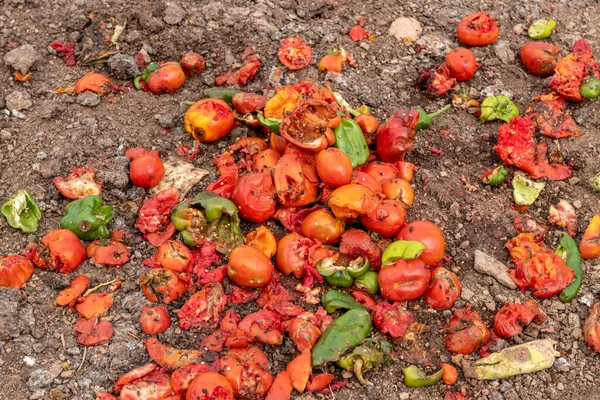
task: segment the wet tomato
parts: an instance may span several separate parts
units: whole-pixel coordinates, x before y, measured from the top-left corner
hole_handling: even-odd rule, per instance
[[[294,232],[286,235],[278,242],[276,257],[276,267],[282,272],[288,276],[291,272],[298,278],[304,277],[305,271],[305,266],[316,264],[319,253],[322,248],[320,243]]]
[[[470,354],[478,349],[490,339],[491,333],[481,319],[479,313],[471,311],[469,305],[466,308],[455,310],[453,316],[445,327],[445,329],[448,333],[445,338],[446,346],[450,352],[457,354]]]
[[[343,65],[346,60],[345,56],[340,55],[336,55],[328,54],[321,58],[318,65],[318,69],[321,71],[341,72]]]
[[[394,338],[402,338],[406,333],[411,323],[414,322],[414,318],[410,312],[405,307],[403,303],[399,302],[394,302],[392,305],[386,302],[382,302],[377,305],[373,311],[373,321],[376,327],[381,330],[382,333],[389,334]]]
[[[396,236],[400,231],[404,225],[406,220],[406,212],[403,203],[397,200],[388,200],[386,199],[371,213],[361,216],[361,222],[366,229],[376,232],[385,238],[390,238]]]
[[[521,49],[520,54],[520,58],[526,69],[532,74],[536,76],[549,76],[553,74],[556,65],[561,57],[561,49],[553,44],[542,42],[536,42],[532,41],[525,44]]]
[[[236,284],[243,287],[256,288],[265,286],[269,281],[273,272],[273,265],[270,260],[261,250],[254,246],[245,245],[236,247],[231,253],[229,258],[228,273],[230,279]]]
[[[486,46],[495,42],[498,38],[499,32],[497,24],[495,20],[487,14],[483,12],[477,12],[470,15],[461,20],[457,27],[457,34],[459,42],[464,45],[471,46]]]
[[[451,76],[458,81],[467,81],[473,77],[477,69],[477,62],[473,53],[469,50],[465,48],[458,48],[450,51],[446,57],[446,63],[450,71]]]
[[[379,270],[381,264],[382,250],[374,243],[372,241],[370,237],[365,231],[357,229],[349,229],[343,233],[339,249],[340,253],[356,257],[362,257],[368,259],[372,269]]]
[[[21,288],[26,281],[30,278],[34,271],[34,266],[30,260],[21,255],[14,254],[7,256],[0,256],[0,286],[17,288]]]
[[[147,299],[152,302],[160,302],[166,304],[168,304],[180,298],[185,292],[185,283],[177,277],[174,272],[167,269],[157,268],[144,272],[140,277],[140,286]]]
[[[254,156],[254,161],[252,167],[252,171],[270,174],[277,164],[281,156],[277,150],[272,148],[261,151]]]
[[[240,93],[236,93],[232,98],[232,103],[235,110],[242,114],[246,114],[256,112],[260,110],[264,109],[265,105],[268,100],[268,98],[259,94],[242,92]]]
[[[344,185],[350,183],[352,176],[352,163],[346,154],[337,148],[330,147],[319,152],[316,161],[316,170],[321,181],[328,186],[332,188],[336,188]]]
[[[286,207],[301,207],[312,203],[316,200],[318,193],[318,177],[314,166],[304,161],[298,155],[289,153],[282,156],[273,171],[273,177],[277,198],[280,204]]]
[[[428,286],[431,276],[431,272],[427,266],[421,260],[409,260],[397,259],[394,265],[385,266],[379,271],[378,280],[382,296],[387,300],[392,301],[404,301],[417,299],[424,294]]]
[[[380,125],[379,121],[371,114],[360,114],[353,119],[357,122],[361,129],[365,137],[368,146],[375,144],[376,136],[376,132]]]
[[[368,174],[374,178],[381,185],[390,180],[398,177],[398,169],[394,164],[390,163],[377,162],[373,162],[366,165],[362,170],[364,172]]]
[[[494,332],[499,336],[505,338],[511,338],[522,332],[523,328],[530,324],[534,320],[537,324],[545,322],[546,315],[542,313],[533,300],[529,300],[523,304],[518,304],[507,302],[497,313],[494,318]]]
[[[97,317],[90,319],[81,319],[74,325],[73,329],[78,343],[84,346],[93,346],[107,343],[112,337],[114,332],[113,325],[108,321],[99,321]]]
[[[312,59],[312,49],[310,45],[298,37],[293,36],[283,39],[278,50],[277,54],[279,61],[291,70],[299,70],[304,68],[309,65],[309,64]]]
[[[293,145],[300,149],[312,152],[318,152],[324,149],[328,146],[328,142],[326,133],[330,120],[334,119],[337,115],[334,109],[326,102],[318,100],[305,100],[297,106],[291,114],[283,118],[280,127],[280,135]]]
[[[158,185],[164,176],[165,170],[164,166],[160,158],[152,154],[146,153],[135,158],[130,165],[130,179],[133,184],[140,187],[148,189],[152,188]]]
[[[159,68],[152,72],[147,82],[148,88],[151,92],[158,95],[166,93],[167,94],[172,94],[184,84],[186,78],[183,70],[180,64],[176,62],[167,62],[160,65]]]
[[[159,246],[156,252],[152,260],[164,268],[176,272],[183,272],[187,271],[193,258],[192,252],[182,243],[176,240],[172,240],[164,243]]]
[[[361,215],[370,213],[374,211],[380,203],[380,201],[375,193],[366,187],[361,185],[352,183],[340,187],[333,191],[328,201],[328,204],[336,218],[356,218]]]
[[[195,103],[189,107],[184,116],[184,123],[186,131],[195,139],[203,143],[207,143],[214,142],[226,136],[232,130],[234,123],[234,115],[229,105],[223,100],[212,98],[206,98]]]
[[[248,233],[245,238],[246,241],[246,245],[258,247],[257,248],[270,259],[275,255],[277,248],[277,241],[275,237],[269,229],[263,225],[254,230]]]
[[[443,233],[436,225],[428,221],[417,220],[409,223],[401,230],[397,237],[398,240],[412,240],[420,242],[426,246],[426,250],[418,258],[431,267],[437,264],[443,259],[445,251],[446,245]]]
[[[282,119],[294,110],[298,105],[302,101],[303,97],[301,92],[291,87],[288,86],[278,89],[274,96],[269,99],[265,105],[264,110],[264,118],[277,118]]]
[[[86,250],[77,236],[71,231],[64,229],[57,229],[46,234],[41,240],[43,247],[38,245],[28,246],[29,250],[28,252],[32,262],[38,267],[42,269],[49,269],[57,271],[59,273],[67,274],[73,271],[81,265],[87,258]]]
[[[414,200],[414,190],[408,181],[400,178],[394,178],[396,179],[391,179],[384,183],[382,186],[383,193],[385,197],[391,200],[400,200],[405,206],[409,207],[413,204]]]
[[[64,306],[74,302],[87,288],[90,284],[90,280],[84,275],[79,275],[73,279],[70,283],[68,288],[62,290],[57,297],[55,303],[60,306]]]
[[[583,332],[586,343],[591,347],[597,352],[600,352],[600,302],[596,302],[590,309],[587,317],[584,323]]]
[[[189,51],[180,56],[180,64],[183,71],[186,76],[191,77],[202,72],[205,68],[206,63],[204,57],[200,54],[193,52]]]
[[[240,216],[249,221],[259,223],[266,221],[274,214],[276,209],[275,192],[275,187],[271,175],[260,172],[252,172],[244,175],[237,180],[234,186],[231,198],[238,208]]]
[[[111,267],[116,266],[120,266],[128,262],[130,253],[129,249],[124,244],[117,240],[100,238],[95,240],[88,245],[86,253],[87,253],[87,257],[91,258],[97,264]]]
[[[268,359],[265,353],[257,347],[252,346],[242,349],[231,349],[227,353],[221,360],[221,364],[222,370],[232,387],[236,397],[243,398],[261,398],[265,396],[272,384],[273,378],[269,372],[268,363]]]
[[[234,396],[232,386],[226,377],[215,372],[204,372],[197,376],[191,383],[186,393],[185,400],[233,400]]]
[[[79,79],[75,84],[74,91],[77,95],[88,91],[95,93],[100,96],[106,95],[112,92],[116,87],[110,79],[101,74],[95,73],[93,70]]]
[[[461,294],[461,287],[460,282],[456,274],[442,267],[439,267],[433,270],[431,280],[424,294],[424,301],[431,307],[437,309],[447,309],[451,307]]]
[[[345,225],[344,221],[334,218],[329,211],[322,209],[318,209],[307,215],[302,223],[302,234],[308,238],[319,240],[322,244],[329,245],[335,245],[340,241],[345,229]]]
[[[194,329],[215,328],[218,326],[221,319],[221,314],[224,310],[227,304],[228,298],[225,294],[222,285],[218,282],[210,282],[197,292],[188,298],[182,308],[176,313],[179,320],[179,327],[184,330]]]
[[[83,166],[85,167],[74,167],[71,172],[66,178],[58,177],[54,178],[53,182],[61,194],[67,198],[75,200],[83,198],[92,195],[101,195],[101,184],[95,181],[95,171],[93,167]]]
[[[171,321],[166,307],[162,306],[150,307],[146,306],[141,309],[141,314],[139,322],[141,326],[142,331],[147,334],[154,335],[162,333],[168,329],[171,323]]]
[[[593,215],[593,217],[585,231],[581,240],[579,248],[583,259],[592,259],[600,256],[600,214]]]
[[[135,226],[143,233],[145,238],[154,246],[158,246],[171,238],[176,231],[175,226],[172,224],[170,216],[172,209],[178,204],[179,196],[177,189],[170,187],[159,192],[146,201],[139,211]]]
[[[76,309],[80,316],[87,319],[90,319],[94,317],[101,317],[105,315],[113,304],[114,300],[113,295],[106,293],[91,293],[79,298],[76,301]]]

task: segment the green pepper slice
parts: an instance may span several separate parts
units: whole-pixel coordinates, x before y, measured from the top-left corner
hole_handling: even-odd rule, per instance
[[[14,228],[22,230],[25,233],[32,233],[37,231],[38,227],[38,222],[42,216],[40,208],[31,194],[27,191],[23,189],[19,189],[16,193],[11,196],[2,206],[0,210],[6,218],[9,225]]]
[[[370,155],[369,149],[362,131],[358,123],[351,119],[343,118],[341,122],[334,130],[335,140],[334,146],[336,147],[346,154],[350,160],[353,168],[360,166],[366,163]]]
[[[566,265],[570,268],[574,270],[576,274],[571,284],[564,289],[562,291],[559,295],[559,299],[564,303],[572,301],[577,294],[581,286],[583,274],[582,263],[579,249],[577,244],[571,236],[563,232],[563,236],[555,253],[565,260]]]
[[[339,309],[366,309],[363,305],[359,303],[351,296],[345,293],[341,292],[337,290],[330,290],[321,297],[321,303],[326,311],[329,313],[333,313]]]

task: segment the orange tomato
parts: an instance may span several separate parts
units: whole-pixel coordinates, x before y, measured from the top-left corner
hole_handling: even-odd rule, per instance
[[[254,161],[251,169],[255,172],[265,173],[270,174],[271,172],[277,164],[281,156],[280,153],[272,148],[261,151],[254,156]]]
[[[237,247],[231,252],[227,271],[230,279],[236,284],[243,287],[256,288],[265,286],[269,281],[273,272],[273,265],[270,260],[261,250],[254,246],[243,245]]]
[[[320,243],[294,232],[284,236],[278,243],[276,257],[276,266],[281,272],[287,275],[292,273],[298,278],[304,277],[305,272],[303,266],[307,263],[314,265],[321,259],[331,254],[328,250],[324,249]]]
[[[366,187],[358,184],[351,183],[340,187],[333,191],[328,201],[328,204],[336,218],[357,218],[358,216],[372,212],[376,209],[380,202],[375,193]]]
[[[380,184],[377,179],[367,173],[357,169],[353,171],[353,177],[351,181],[352,183],[356,183],[369,189],[373,192],[379,195],[383,194],[383,190]]]
[[[287,371],[283,370],[278,374],[274,380],[272,385],[267,395],[265,400],[290,400],[293,389],[290,377]]]
[[[89,91],[93,92],[100,96],[103,96],[112,92],[115,86],[110,79],[100,74],[91,71],[83,76],[77,81],[75,85],[74,90],[76,94],[80,94]]]
[[[280,135],[293,145],[302,150],[313,152],[318,152],[326,148],[328,144],[327,132],[329,122],[337,116],[336,112],[328,103],[318,100],[305,100],[297,106],[292,113],[284,118],[280,125]]]
[[[270,259],[275,255],[277,248],[277,241],[275,237],[269,229],[262,224],[260,227],[248,233],[245,238],[246,242],[246,245],[258,247],[257,248]]]
[[[156,253],[153,258],[155,262],[161,265],[162,267],[175,272],[185,272],[192,261],[193,257],[191,251],[182,243],[176,240],[172,240],[164,243],[159,246]]]
[[[6,256],[0,256],[0,286],[8,287],[21,288],[26,281],[30,278],[34,271],[34,265],[26,257],[16,254]]]
[[[147,271],[142,274],[139,282],[143,292],[148,300],[152,302],[160,302],[166,304],[168,304],[180,298],[185,292],[185,285],[183,281],[179,279],[173,271],[162,268],[156,268]]]
[[[289,87],[283,87],[276,91],[278,92],[266,102],[263,112],[265,118],[277,118],[282,119],[296,108],[303,98],[302,94],[298,91]]]
[[[310,45],[298,37],[293,36],[283,39],[278,50],[277,54],[279,61],[291,70],[299,70],[304,68],[309,65],[309,64],[312,59],[312,49]]]
[[[344,185],[350,183],[352,176],[352,164],[348,156],[338,148],[330,147],[319,152],[316,161],[316,170],[321,181],[331,188],[336,188]]]
[[[277,199],[283,206],[290,207],[300,207],[312,203],[316,200],[318,193],[318,177],[314,167],[293,153],[289,153],[282,156],[273,171],[273,177]]]
[[[376,162],[372,162],[364,166],[363,171],[373,177],[381,185],[390,180],[398,177],[398,170],[396,166],[391,163]]]
[[[147,334],[154,335],[162,333],[168,329],[171,323],[167,308],[163,306],[151,307],[146,306],[141,309],[141,315],[139,321],[142,331]]]
[[[185,400],[195,400],[207,398],[221,400],[234,400],[233,389],[227,378],[224,376],[214,372],[204,372],[199,375],[191,382],[186,394]]]
[[[318,68],[321,72],[326,70],[332,72],[341,72],[343,64],[346,60],[345,56],[339,55],[326,55],[319,61]]]
[[[495,42],[498,38],[499,32],[497,24],[495,20],[487,14],[483,12],[477,12],[468,16],[461,20],[457,27],[457,34],[459,42],[468,46],[486,46]]]
[[[438,267],[433,270],[431,279],[429,285],[424,294],[424,301],[431,307],[437,309],[450,309],[461,294],[461,284],[456,274],[442,267]]]
[[[234,123],[234,116],[233,112],[227,103],[223,100],[211,98],[206,98],[195,103],[189,107],[184,116],[184,123],[186,131],[195,139],[203,143],[207,143],[214,142],[224,137],[232,130]]]
[[[303,393],[305,389],[312,371],[311,354],[310,349],[306,349],[304,352],[295,358],[286,366],[286,370],[290,377],[292,385],[296,391]]]
[[[114,300],[113,295],[106,293],[92,293],[78,298],[76,302],[76,309],[80,316],[87,319],[90,319],[94,317],[100,317],[105,315],[113,304]]]
[[[68,288],[62,290],[57,297],[55,303],[60,306],[64,306],[74,301],[86,290],[90,283],[90,280],[84,275],[79,275],[73,279],[70,283]]]
[[[446,63],[450,71],[450,75],[458,81],[467,81],[473,77],[477,69],[477,62],[473,53],[469,50],[465,48],[458,48],[450,51],[446,57]]]
[[[442,381],[447,385],[454,385],[456,382],[458,378],[458,373],[457,369],[453,366],[449,364],[445,363],[441,363],[440,366],[444,371],[442,377]]]
[[[395,164],[397,168],[399,173],[398,177],[409,182],[411,181],[413,177],[414,171],[417,167],[415,165],[409,162],[403,161],[396,161]]]
[[[371,114],[360,114],[353,119],[357,122],[361,129],[369,146],[375,144],[376,140],[376,132],[380,125],[379,121]]]
[[[270,134],[270,138],[269,142],[272,150],[274,150],[280,154],[280,156],[284,154],[288,145],[287,140],[286,140],[282,137],[272,132]]]
[[[399,240],[412,240],[420,242],[426,246],[426,249],[418,258],[430,266],[436,265],[443,259],[445,251],[446,244],[442,230],[434,224],[428,221],[417,220],[409,223],[401,230],[396,239]]]
[[[46,234],[42,239],[42,244],[48,249],[50,254],[48,259],[53,269],[60,273],[70,273],[81,265],[87,258],[86,250],[77,236],[71,231],[64,229],[57,229]]]
[[[184,84],[186,79],[185,74],[180,64],[176,62],[166,62],[159,66],[159,68],[152,72],[147,82],[148,87],[151,92],[158,95],[166,93],[168,94],[172,94]]]
[[[120,266],[128,262],[130,253],[129,249],[124,244],[117,240],[100,238],[102,239],[97,239],[89,244],[87,248],[87,256],[93,259],[96,264],[108,266]]]
[[[600,214],[596,214],[592,219],[589,224],[584,233],[579,247],[581,253],[581,257],[585,259],[592,259],[600,256]]]
[[[342,234],[344,233],[345,227],[344,221],[334,218],[329,211],[322,209],[318,209],[306,216],[302,223],[301,229],[303,235],[311,239],[318,239],[322,244],[329,245],[334,245],[340,242]]]
[[[393,200],[400,200],[408,207],[412,206],[414,199],[414,191],[412,187],[409,182],[403,179],[397,178],[395,179],[391,179],[384,183],[382,187],[383,193],[386,198]]]

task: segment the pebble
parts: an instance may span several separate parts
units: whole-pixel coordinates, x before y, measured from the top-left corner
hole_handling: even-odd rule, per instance
[[[505,40],[499,40],[494,46],[494,54],[500,59],[503,64],[512,64],[515,60],[515,53],[510,47],[509,41]]]
[[[173,128],[176,126],[177,122],[176,118],[174,115],[164,114],[156,114],[155,117],[159,124],[162,128]]]
[[[413,18],[401,17],[393,21],[388,31],[389,36],[394,36],[397,40],[402,41],[406,44],[410,44],[410,43],[419,39],[423,31],[423,27],[421,23],[417,20]]]
[[[568,372],[570,369],[570,364],[565,358],[561,357],[557,359],[556,359],[553,365],[554,368],[560,372]]]
[[[513,27],[513,31],[516,35],[520,35],[524,30],[524,25],[522,24],[518,24]]]
[[[469,301],[474,297],[475,293],[469,289],[467,288],[462,288],[461,294],[460,296],[463,300],[468,301]]]
[[[36,388],[46,387],[51,384],[54,379],[54,375],[48,371],[44,369],[36,369],[31,373],[29,378],[27,382],[28,387],[32,390]]]
[[[4,63],[11,66],[15,70],[20,72],[25,75],[29,72],[32,67],[41,57],[39,53],[35,49],[32,45],[26,44],[14,49],[10,51],[4,55]]]
[[[176,25],[180,23],[184,19],[185,15],[185,11],[178,4],[174,3],[169,3],[166,8],[163,19],[167,24],[172,25]]]
[[[101,103],[101,98],[97,94],[90,91],[86,91],[78,95],[76,99],[77,104],[79,104],[83,106],[94,107]]]
[[[490,276],[497,280],[501,284],[511,289],[516,289],[516,285],[507,273],[507,268],[504,264],[479,250],[475,250],[475,254],[474,269],[479,273]]]
[[[28,92],[19,90],[16,90],[7,95],[5,99],[6,103],[6,108],[10,110],[14,110],[19,111],[28,109],[32,107],[33,103],[32,99]]]
[[[557,388],[557,389],[561,391],[565,389],[563,383],[559,382],[559,384],[558,382],[556,386]]]
[[[123,54],[114,54],[108,61],[108,65],[111,71],[111,74],[117,78],[127,80],[134,78],[141,73],[133,57],[129,55]]]

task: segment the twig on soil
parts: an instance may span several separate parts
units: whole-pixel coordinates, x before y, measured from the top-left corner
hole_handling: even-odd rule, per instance
[[[116,278],[108,282],[102,283],[90,289],[85,292],[84,296],[86,296],[91,293],[97,290],[102,287],[110,285],[114,283],[120,279],[120,276],[117,276]]]
[[[128,331],[125,331],[125,333],[129,335],[134,338],[134,339],[139,340],[139,337],[136,335]]]
[[[87,352],[87,347],[84,347],[84,350],[82,359],[80,364],[77,370],[76,371],[77,374],[81,369],[85,361],[86,356]]]
[[[65,348],[66,350],[66,346],[64,336],[62,333],[60,337],[61,338],[61,342],[64,350]]]

